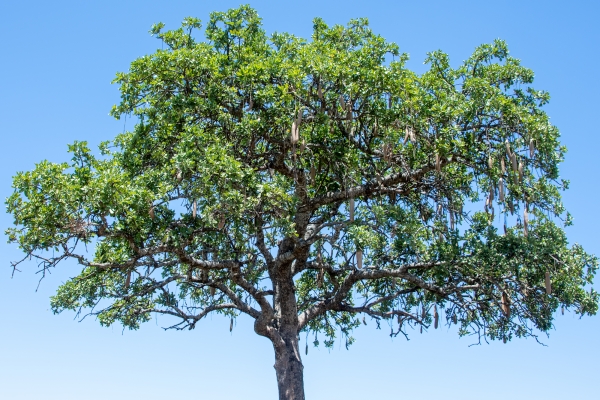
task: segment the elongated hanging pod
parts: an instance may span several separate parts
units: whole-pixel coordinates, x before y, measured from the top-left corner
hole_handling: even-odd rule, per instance
[[[518,171],[518,165],[516,155],[517,154],[513,153],[510,158],[511,162],[511,167],[512,165],[513,172],[517,173]]]
[[[234,322],[232,317],[231,316],[230,323],[230,329],[229,327],[230,332],[232,332],[233,326],[233,322]]]
[[[407,127],[405,129],[405,137],[403,143],[403,145],[405,145],[407,144],[409,140],[411,135],[410,134],[410,129],[411,128]]]
[[[176,178],[177,182],[181,182],[182,180],[182,172],[179,168],[176,173]]]
[[[449,212],[450,224],[450,229],[453,230],[454,230],[455,224],[454,213],[451,209]]]
[[[291,140],[292,144],[296,144],[297,143],[299,139],[299,135],[298,124],[296,120],[294,120],[292,124],[291,133]]]
[[[503,174],[506,174],[506,169],[504,157],[502,157],[500,162],[501,164],[501,170]]]
[[[505,141],[505,144],[506,152],[509,158],[511,158],[513,153],[511,151],[510,144],[507,138]]]
[[[192,206],[192,217],[195,219],[197,215],[197,204],[196,200],[194,200]]]
[[[220,219],[218,225],[218,229],[221,230],[222,230],[225,224],[225,216],[222,214],[221,213]]]
[[[524,167],[522,162],[519,162],[518,166],[518,170],[519,180],[521,182],[523,181],[524,171]]]
[[[506,292],[504,290],[502,293],[501,304],[502,310],[506,317],[509,318],[510,318],[510,300]]]
[[[316,170],[316,169],[313,164],[310,169],[310,175],[311,183],[315,184]]]
[[[302,109],[301,109],[299,110],[298,111],[297,118],[295,118],[292,124],[291,133],[291,140],[292,144],[296,144],[298,142],[299,138],[299,132],[300,126],[302,122]]]
[[[296,134],[297,130],[297,123],[295,119],[292,123],[291,131],[291,135],[290,137],[292,144],[295,144],[298,140],[298,138]]]
[[[438,327],[439,319],[439,315],[437,309],[437,305],[434,305],[434,315],[433,313],[434,319],[434,329],[437,329]]]
[[[155,206],[151,204],[149,210],[149,215],[152,220],[154,220],[155,216],[154,207]]]
[[[410,138],[413,144],[416,144],[416,133],[414,128],[412,127],[411,126],[410,133],[411,138],[410,136]]]
[[[492,169],[493,167],[493,159],[491,154],[489,154],[488,159],[488,165],[489,169]]]
[[[350,198],[349,203],[349,218],[350,222],[353,222],[354,220],[354,198]]]
[[[356,252],[356,261],[357,267],[358,269],[362,269],[363,254],[361,249]]]
[[[546,271],[545,274],[545,286],[546,294],[549,295],[552,293],[551,281],[550,280],[550,275],[548,271]]]
[[[211,297],[214,297],[216,292],[216,289],[215,288],[211,286],[210,288],[209,286],[209,293]]]
[[[437,152],[435,156],[436,158],[436,170],[438,173],[441,172],[441,159],[438,153]]]
[[[564,306],[561,306],[561,315],[564,315]]]
[[[129,288],[130,285],[132,272],[130,271],[129,271],[126,278],[125,284],[125,288]]]
[[[499,200],[500,202],[504,202],[505,197],[504,194],[504,187],[503,178],[500,178],[498,184],[498,190]]]
[[[534,140],[532,137],[529,142],[530,157],[532,158],[534,157],[535,149],[535,145]]]
[[[456,326],[457,322],[457,317],[455,313],[452,317],[452,321],[454,325],[455,324]]]
[[[308,353],[308,342],[306,342],[305,351],[305,355],[309,354]]]
[[[493,185],[490,186],[489,197],[489,202],[491,206],[494,199],[495,191],[495,190]]]

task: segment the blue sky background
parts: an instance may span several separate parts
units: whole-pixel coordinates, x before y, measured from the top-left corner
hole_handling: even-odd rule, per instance
[[[254,335],[250,319],[240,318],[230,335],[228,319],[211,317],[191,332],[162,331],[160,318],[135,331],[122,331],[120,327],[102,328],[93,318],[79,323],[70,312],[55,317],[49,310],[49,298],[60,283],[77,273],[78,266],[66,263],[43,282],[37,292],[36,264],[30,263],[11,280],[10,262],[21,254],[0,237],[0,399],[148,399],[182,398],[195,399],[268,399],[277,397],[272,348],[267,340]],[[567,231],[571,242],[583,244],[587,251],[600,255],[597,231],[600,224],[598,161],[600,143],[597,125],[599,82],[598,77],[599,3],[590,1],[319,1],[309,0],[302,2],[253,1],[268,32],[287,31],[308,38],[314,16],[323,17],[327,23],[346,23],[350,18],[368,17],[373,29],[411,55],[410,67],[422,73],[425,52],[440,49],[448,53],[455,66],[467,57],[477,45],[500,37],[508,42],[512,54],[537,73],[534,87],[551,92],[552,100],[546,108],[569,150],[560,174],[571,181],[571,188],[563,198],[576,223]],[[93,146],[123,130],[123,123],[107,116],[111,106],[119,101],[118,87],[109,84],[117,71],[125,71],[135,58],[153,52],[161,43],[146,33],[152,24],[160,21],[175,29],[185,16],[195,16],[207,22],[209,12],[239,6],[238,1],[17,1],[0,2],[0,198],[11,194],[11,177],[17,171],[30,169],[40,160],[68,161],[67,144],[77,140],[88,140]],[[597,399],[597,382],[600,317],[579,319],[574,314],[556,315],[555,329],[542,347],[531,339],[469,347],[476,339],[458,337],[455,329],[446,327],[424,334],[391,340],[386,329],[376,330],[373,323],[355,332],[357,343],[347,351],[342,347],[330,351],[312,348],[304,358],[307,399],[445,398],[454,399]],[[3,230],[13,222],[8,215],[0,212],[0,226]]]

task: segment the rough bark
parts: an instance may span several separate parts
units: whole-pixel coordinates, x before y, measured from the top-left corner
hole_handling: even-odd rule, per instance
[[[279,394],[279,400],[304,400],[303,364],[300,358],[297,334],[293,337],[287,338],[283,338],[282,343],[274,343],[275,357],[275,363],[274,367],[276,371]]]
[[[274,296],[275,326],[278,333],[277,337],[272,339],[275,355],[275,368],[277,377],[280,400],[304,400],[303,367],[299,351],[298,340],[298,331],[299,323],[296,296],[291,263],[276,263],[270,271],[274,289]],[[280,254],[293,250],[293,240],[285,239],[279,249]]]

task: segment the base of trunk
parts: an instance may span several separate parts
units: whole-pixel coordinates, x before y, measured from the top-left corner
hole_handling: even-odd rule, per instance
[[[279,393],[279,400],[304,400],[303,366],[298,349],[297,339],[275,349],[275,353],[276,359],[274,367],[276,371]]]

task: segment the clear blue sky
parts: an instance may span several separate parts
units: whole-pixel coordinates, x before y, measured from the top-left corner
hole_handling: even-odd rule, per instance
[[[10,261],[20,257],[16,247],[0,242],[0,399],[92,400],[101,399],[273,399],[277,397],[272,350],[268,341],[255,335],[249,319],[241,318],[230,335],[228,320],[214,316],[190,332],[162,331],[160,319],[147,324],[138,331],[122,331],[120,327],[102,328],[92,319],[78,323],[73,314],[51,315],[48,298],[62,281],[77,273],[77,266],[69,263],[44,280],[36,293],[38,279],[33,262],[11,280]],[[546,110],[562,133],[562,142],[570,149],[560,174],[571,181],[571,188],[563,198],[576,223],[567,231],[571,243],[581,242],[588,251],[600,255],[597,230],[600,225],[598,158],[600,141],[597,127],[599,82],[598,75],[599,3],[590,1],[321,1],[308,0],[303,2],[251,1],[263,18],[266,32],[283,31],[309,37],[312,17],[321,16],[330,24],[347,22],[350,18],[368,17],[373,29],[411,55],[409,66],[421,72],[426,51],[441,49],[449,54],[455,65],[467,57],[476,45],[498,38],[507,40],[512,54],[536,72],[535,87],[549,91],[553,97]],[[0,70],[0,196],[5,199],[11,192],[11,177],[17,171],[31,169],[39,160],[67,161],[66,146],[75,140],[87,140],[94,145],[123,130],[123,123],[107,116],[111,106],[119,101],[118,88],[110,83],[116,71],[124,71],[136,57],[152,52],[161,44],[147,33],[152,24],[161,21],[173,29],[188,15],[207,21],[208,12],[238,6],[239,2],[169,1],[6,1],[0,3],[0,35],[2,39]],[[311,349],[304,358],[306,391],[308,400],[402,398],[437,399],[598,399],[597,376],[599,317],[581,319],[571,314],[556,317],[556,329],[541,347],[532,339],[470,347],[474,338],[458,338],[455,329],[440,329],[406,339],[390,339],[387,330],[378,331],[372,324],[356,331],[357,343],[349,349]],[[8,215],[0,213],[2,231],[12,223]]]

